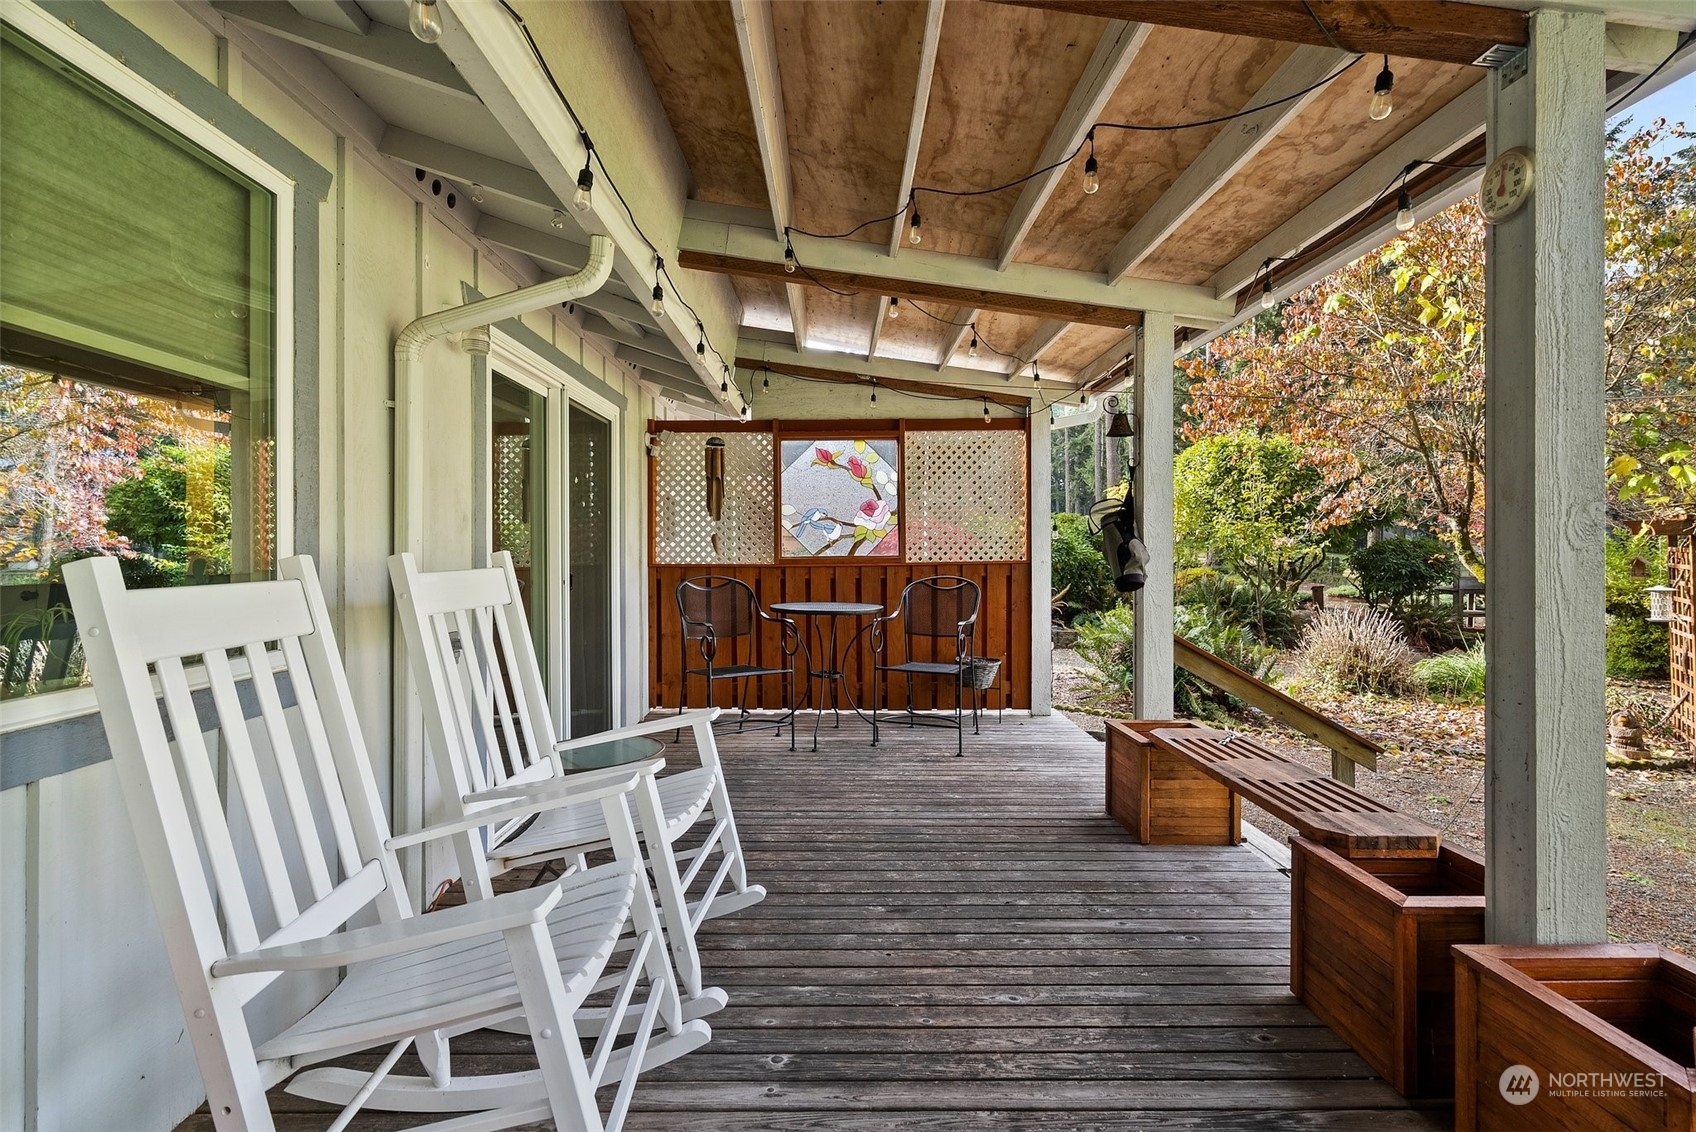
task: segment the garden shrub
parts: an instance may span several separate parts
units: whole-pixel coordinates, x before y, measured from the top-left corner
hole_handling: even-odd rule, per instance
[[[1100,536],[1089,533],[1087,516],[1060,512],[1053,516],[1052,561],[1052,587],[1056,592],[1064,590],[1069,621],[1082,614],[1106,611],[1117,604],[1117,596],[1102,548]]]
[[[1666,626],[1648,622],[1648,586],[1667,584],[1667,570],[1664,542],[1649,532],[1632,535],[1611,532],[1604,547],[1606,630],[1605,644],[1607,676],[1628,679],[1666,678],[1669,671],[1669,640]],[[1647,566],[1643,576],[1633,575],[1633,564],[1640,560]]]
[[[1605,641],[1606,672],[1609,677],[1632,679],[1665,679],[1669,672],[1669,639],[1666,626],[1649,622],[1639,616],[1615,615],[1608,618]]]
[[[1429,696],[1462,700],[1476,700],[1484,694],[1486,669],[1484,646],[1479,643],[1468,649],[1445,652],[1417,662],[1413,670],[1414,680]]]
[[[1176,588],[1175,599],[1178,605],[1212,611],[1223,623],[1247,630],[1261,643],[1279,647],[1291,646],[1298,637],[1295,618],[1297,603],[1296,595],[1285,589],[1262,589],[1241,578],[1212,571],[1191,570],[1183,573],[1193,575],[1182,588]]]
[[[1127,693],[1132,690],[1133,664],[1133,620],[1131,606],[1118,605],[1102,612],[1084,617],[1077,622],[1078,636],[1077,652],[1095,669],[1097,686],[1108,696]]]
[[[1176,607],[1174,611],[1174,630],[1191,643],[1263,681],[1270,682],[1276,677],[1274,650],[1254,637],[1245,626],[1231,622],[1217,610],[1197,605]],[[1240,702],[1185,670],[1175,671],[1174,695],[1175,707],[1180,716],[1225,721],[1227,710],[1241,706]]]
[[[1396,619],[1383,611],[1355,609],[1332,609],[1319,614],[1304,631],[1298,651],[1299,660],[1310,672],[1325,678],[1346,691],[1397,694],[1409,690],[1414,684],[1413,668],[1417,658]]]
[[[1354,551],[1350,558],[1350,569],[1359,584],[1359,594],[1374,608],[1382,604],[1397,613],[1404,612],[1411,598],[1419,594],[1452,586],[1455,578],[1452,552],[1448,546],[1434,538],[1384,539]]]

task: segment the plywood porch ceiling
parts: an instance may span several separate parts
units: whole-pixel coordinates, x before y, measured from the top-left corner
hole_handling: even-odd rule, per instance
[[[840,234],[902,207],[910,131],[918,130],[913,185],[972,192],[1033,172],[1091,120],[1159,124],[1202,120],[1242,111],[1295,54],[1324,48],[1173,26],[1131,25],[1083,14],[969,0],[943,0],[928,83],[922,79],[930,4],[919,0],[773,1],[771,8],[796,229]],[[1129,277],[1200,286],[1387,146],[1485,77],[1482,67],[1391,57],[1397,110],[1379,123],[1365,113],[1380,58],[1366,57],[1290,115],[1272,139],[1136,262]],[[1174,132],[1097,132],[1101,190],[1082,193],[1083,156],[1071,163],[1029,223],[1018,224],[1019,187],[984,196],[919,195],[924,250],[1103,275],[1123,239],[1217,138],[1253,126],[1232,122]],[[629,25],[693,175],[693,196],[700,201],[768,210],[772,207],[730,0],[624,0]],[[890,321],[883,296],[842,297],[808,287],[806,340],[800,346],[1007,372],[1013,364],[993,351],[1039,357],[1044,377],[1094,376],[1124,348],[1124,332],[928,302]],[[737,278],[746,325],[768,331],[792,328],[783,288],[764,281]],[[849,239],[888,248],[896,232],[886,220],[861,227]],[[975,320],[984,347],[976,360],[966,358],[969,331],[950,324]],[[803,263],[809,241],[796,237]]]

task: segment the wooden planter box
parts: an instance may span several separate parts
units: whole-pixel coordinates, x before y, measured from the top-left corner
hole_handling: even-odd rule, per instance
[[[1520,947],[1484,945],[1457,948],[1455,968],[1457,1017],[1456,1127],[1458,1131],[1532,1128],[1558,1130],[1629,1129],[1635,1132],[1694,1132],[1696,1120],[1696,960],[1650,945],[1617,945]],[[1503,1074],[1511,1066],[1524,1066],[1536,1075],[1537,1092],[1523,1105],[1510,1104],[1503,1092]]]
[[[1484,865],[1478,857],[1445,845],[1434,857],[1348,858],[1298,836],[1292,840],[1291,990],[1403,1096],[1432,1098],[1451,1096],[1454,1086],[1454,1010],[1452,945],[1484,940]]]
[[[1219,783],[1196,769],[1188,759],[1155,746],[1148,733],[1158,729],[1192,726],[1183,721],[1109,720],[1106,725],[1106,802],[1108,812],[1142,844],[1233,845],[1241,843],[1241,808],[1239,799]]]

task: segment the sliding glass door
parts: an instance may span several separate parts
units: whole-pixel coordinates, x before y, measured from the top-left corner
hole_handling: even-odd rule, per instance
[[[615,727],[623,651],[616,631],[621,588],[617,537],[620,494],[616,448],[620,408],[556,367],[497,333],[489,380],[488,533],[490,549],[511,553],[522,591],[532,635],[550,693],[550,707],[561,737],[580,737]]]
[[[614,554],[612,512],[615,486],[611,452],[611,422],[574,402],[567,412],[566,499],[567,586],[570,687],[568,700],[571,736],[582,736],[613,727],[613,580]]]

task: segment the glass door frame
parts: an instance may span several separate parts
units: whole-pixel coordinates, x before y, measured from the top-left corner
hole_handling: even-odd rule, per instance
[[[610,555],[609,601],[612,720],[614,728],[626,724],[623,708],[626,650],[620,627],[620,612],[627,593],[624,576],[624,556],[618,534],[622,527],[626,502],[623,486],[622,409],[498,328],[492,327],[484,395],[485,445],[480,492],[487,499],[493,487],[492,396],[493,376],[501,376],[542,396],[546,407],[544,429],[546,441],[544,507],[547,518],[542,545],[532,547],[532,576],[548,586],[544,647],[539,649],[549,692],[549,710],[561,739],[569,735],[569,691],[571,684],[569,633],[571,596],[566,572],[569,559],[568,485],[566,481],[569,408],[574,405],[608,422],[610,441],[607,465],[612,488],[609,501]],[[489,507],[481,536],[484,547],[493,547],[493,509]],[[543,555],[542,570],[536,571],[535,554]]]

